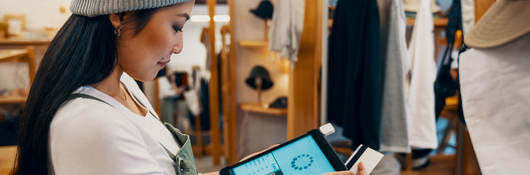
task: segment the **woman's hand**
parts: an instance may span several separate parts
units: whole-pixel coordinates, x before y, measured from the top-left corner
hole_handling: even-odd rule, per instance
[[[358,173],[356,174],[351,171],[343,171],[328,173],[323,174],[325,175],[366,175],[366,171],[363,164],[361,163],[363,162],[359,163],[358,168]]]

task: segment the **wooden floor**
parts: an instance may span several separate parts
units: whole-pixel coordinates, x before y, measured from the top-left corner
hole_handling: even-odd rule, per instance
[[[454,155],[441,155],[439,156],[434,156],[430,157],[430,161],[431,161],[430,165],[424,169],[418,171],[410,170],[405,170],[401,171],[402,175],[454,175],[455,157]]]
[[[0,149],[0,175],[8,175],[12,169],[14,164],[16,153],[16,146],[1,146]]]

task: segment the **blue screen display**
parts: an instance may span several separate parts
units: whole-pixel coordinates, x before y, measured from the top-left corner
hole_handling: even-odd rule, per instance
[[[309,175],[313,174],[318,175],[329,172],[334,172],[334,169],[318,146],[314,139],[310,136],[306,136],[298,140],[262,156],[251,161],[233,168],[231,174],[236,175]]]

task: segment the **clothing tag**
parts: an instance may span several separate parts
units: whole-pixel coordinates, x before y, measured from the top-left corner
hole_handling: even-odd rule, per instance
[[[384,155],[381,153],[361,144],[353,153],[348,159],[345,164],[347,168],[351,171],[355,173],[357,173],[358,167],[359,162],[362,162],[366,171],[366,174],[370,174],[378,163],[382,159]]]

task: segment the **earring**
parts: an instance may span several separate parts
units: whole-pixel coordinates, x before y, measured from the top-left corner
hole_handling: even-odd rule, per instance
[[[171,52],[171,53],[176,54],[178,54],[178,50],[174,48],[173,48]]]
[[[121,27],[119,26],[115,28],[114,33],[116,36],[116,37],[120,37],[121,35]]]

